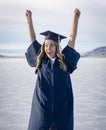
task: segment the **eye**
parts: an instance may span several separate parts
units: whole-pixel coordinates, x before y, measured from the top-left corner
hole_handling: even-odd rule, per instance
[[[55,44],[51,44],[52,48],[54,45]]]
[[[48,47],[48,45],[45,45],[45,47]]]

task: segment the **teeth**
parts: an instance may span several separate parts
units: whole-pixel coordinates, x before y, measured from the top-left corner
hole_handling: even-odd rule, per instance
[[[49,54],[53,53],[51,52],[47,53]]]

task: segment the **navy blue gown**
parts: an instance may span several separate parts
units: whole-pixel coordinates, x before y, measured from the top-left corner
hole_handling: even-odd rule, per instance
[[[53,65],[51,65],[51,61],[49,58],[45,57],[42,58],[41,63],[36,73],[37,75],[36,85],[34,91],[33,95],[31,111],[29,123],[28,128],[28,130],[50,130],[48,129],[52,126],[56,130],[73,130],[73,125],[74,121],[73,114],[74,116],[73,105],[74,107],[73,100],[73,95],[72,86],[71,82],[70,75],[77,67],[77,63],[80,57],[79,53],[77,52],[72,48],[68,46],[66,46],[63,50],[62,52],[65,56],[64,61],[67,67],[67,71],[63,71],[60,67],[60,65],[57,57]],[[35,67],[36,63],[36,60],[40,50],[41,45],[36,41],[34,41],[29,47],[27,50],[27,52],[25,54],[27,61],[28,62],[30,66]]]

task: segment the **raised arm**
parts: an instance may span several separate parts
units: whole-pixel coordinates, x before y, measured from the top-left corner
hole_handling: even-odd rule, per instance
[[[29,33],[31,43],[36,40],[36,36],[33,25],[32,16],[32,12],[30,10],[26,10],[25,15],[27,20]]]
[[[76,8],[74,11],[74,16],[72,25],[71,32],[69,38],[68,46],[72,47],[73,49],[75,46],[75,42],[77,34],[78,22],[80,16],[80,12],[79,9]]]

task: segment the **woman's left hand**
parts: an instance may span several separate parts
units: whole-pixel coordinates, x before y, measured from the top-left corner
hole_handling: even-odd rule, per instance
[[[79,18],[81,13],[79,9],[76,8],[74,11],[74,16],[75,18]]]

